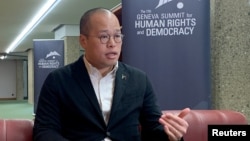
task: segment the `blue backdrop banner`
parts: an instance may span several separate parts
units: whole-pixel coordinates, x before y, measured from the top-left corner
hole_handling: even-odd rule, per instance
[[[44,40],[34,40],[33,43],[34,64],[34,113],[35,113],[37,106],[37,104],[41,88],[48,74],[52,71],[60,67],[64,66],[64,40],[50,40],[52,39],[47,40],[43,39]]]
[[[126,0],[122,0],[122,30],[125,36],[124,38],[122,52],[122,61],[145,71],[148,75],[152,83],[158,98],[159,104],[162,109],[181,109],[185,107],[189,107],[193,109],[210,109],[211,105],[210,98],[210,13],[210,0]]]

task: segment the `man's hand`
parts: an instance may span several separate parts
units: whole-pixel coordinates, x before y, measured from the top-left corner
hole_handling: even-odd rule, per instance
[[[171,113],[167,113],[163,114],[159,120],[159,121],[164,127],[165,132],[168,134],[170,141],[179,141],[187,131],[188,126],[189,126],[186,120],[183,119],[183,117],[187,115],[190,111],[190,109],[189,108],[185,108],[177,115],[175,115]]]

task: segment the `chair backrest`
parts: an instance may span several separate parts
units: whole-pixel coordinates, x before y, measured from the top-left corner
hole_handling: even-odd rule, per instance
[[[237,124],[237,125],[244,124],[248,124],[247,121],[246,117],[242,113],[230,110],[191,110],[191,111],[185,118],[189,124],[189,127],[187,131],[187,134],[185,134],[184,139],[186,141],[207,141],[208,135],[208,125],[215,124],[226,124],[230,125]],[[162,113],[169,112],[177,114],[181,111],[179,110],[166,110]]]
[[[189,123],[189,127],[187,133],[184,137],[184,141],[207,141],[208,127],[208,125],[213,124],[226,124],[230,125],[237,124],[237,125],[242,124],[248,124],[245,115],[239,112],[228,110],[191,110],[191,111],[188,115],[184,117],[187,121]],[[33,127],[34,123],[33,120],[25,119],[0,119],[0,141],[32,141],[32,135]],[[173,114],[178,114],[181,110],[164,110],[163,113],[168,112],[175,113]]]
[[[0,141],[32,141],[33,125],[33,120],[25,119],[0,119]]]
[[[6,140],[6,135],[5,137],[6,130],[5,132],[6,128],[5,130],[5,124],[4,120],[0,120],[0,141],[2,141]]]

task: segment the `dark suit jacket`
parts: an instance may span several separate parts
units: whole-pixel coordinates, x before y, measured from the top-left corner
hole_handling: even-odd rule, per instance
[[[120,62],[116,75],[115,82],[115,87],[111,112],[109,121],[106,126],[89,76],[81,56],[76,62],[60,68],[50,73],[46,79],[42,88],[41,91],[37,108],[34,126],[34,140],[37,141],[86,141],[100,141],[108,136],[114,141],[136,141],[145,140],[156,141],[168,141],[167,137],[158,121],[159,117],[161,116],[161,112],[156,104],[156,99],[151,85],[145,73],[139,70]]]

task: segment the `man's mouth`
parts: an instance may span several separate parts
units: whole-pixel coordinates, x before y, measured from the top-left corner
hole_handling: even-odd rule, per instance
[[[115,52],[109,52],[111,53],[107,53],[106,56],[107,58],[111,59],[115,59],[117,57],[117,53]]]

